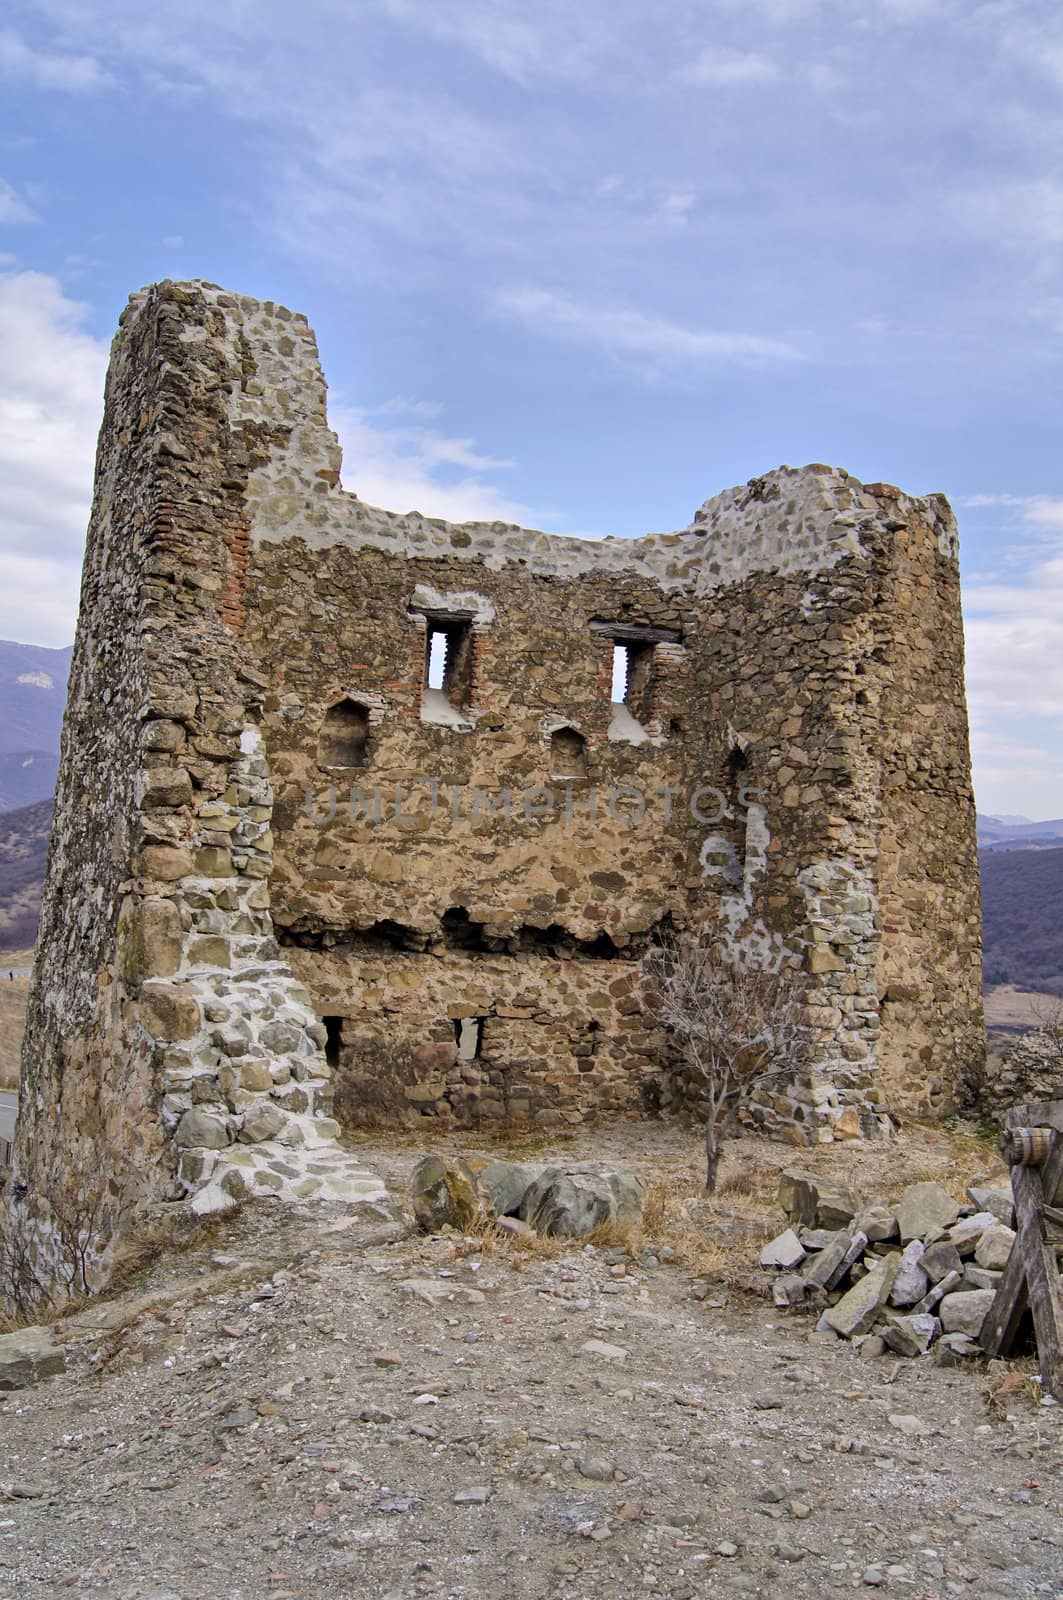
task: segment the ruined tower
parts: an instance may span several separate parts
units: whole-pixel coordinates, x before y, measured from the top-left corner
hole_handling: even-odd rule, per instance
[[[819,1139],[872,1133],[884,1113],[945,1111],[981,1052],[980,921],[954,518],[943,497],[919,499],[824,466],[780,470],[705,502],[688,528],[635,540],[575,541],[498,523],[459,525],[371,508],[343,488],[313,333],[302,316],[198,282],[160,284],[133,296],[112,349],[37,965],[27,1028],[12,1207],[45,1252],[53,1197],[78,1196],[113,1228],[144,1202],[190,1194],[201,1210],[245,1192],[350,1197],[378,1190],[333,1141],[338,1125],[378,1118],[437,1125],[574,1124],[605,1112],[640,1116],[678,1093],[638,994],[638,956],[663,927],[703,925],[725,950],[801,964],[823,1040],[814,1076],[756,1114]]]

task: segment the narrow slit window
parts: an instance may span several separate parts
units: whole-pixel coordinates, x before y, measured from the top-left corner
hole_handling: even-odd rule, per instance
[[[428,618],[427,629],[424,686],[426,691],[444,697],[457,710],[469,704],[472,688],[472,665],[473,659],[471,622],[461,620],[434,621]]]
[[[627,697],[629,670],[629,646],[623,643],[614,643],[613,650],[613,669],[611,699],[614,703],[624,703]]]
[[[484,1019],[480,1017],[470,1017],[456,1020],[454,1025],[458,1059],[462,1061],[476,1060],[481,1055]]]
[[[447,635],[443,629],[432,629],[428,634],[427,687],[442,691],[446,672],[447,644]]]
[[[342,1039],[342,1017],[336,1016],[324,1016],[322,1020],[326,1033],[325,1053],[326,1061],[332,1068],[339,1064]]]

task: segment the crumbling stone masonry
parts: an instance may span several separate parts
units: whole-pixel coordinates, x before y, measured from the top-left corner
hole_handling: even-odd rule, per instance
[[[12,1208],[46,1254],[53,1203],[100,1206],[110,1228],[148,1200],[192,1194],[202,1210],[245,1192],[350,1197],[379,1191],[334,1141],[338,1124],[388,1118],[437,1125],[575,1124],[605,1112],[636,1116],[684,1097],[638,995],[638,955],[662,927],[703,923],[725,949],[802,963],[823,1042],[815,1075],[755,1114],[816,1140],[874,1132],[885,1113],[944,1112],[981,1056],[980,919],[954,520],[943,497],[916,499],[825,466],[784,468],[706,502],[687,529],[634,540],[577,541],[496,523],[462,525],[370,508],[344,489],[313,334],[302,316],[195,282],[157,285],[132,297],[115,342],[108,381],[38,961],[27,1029]]]

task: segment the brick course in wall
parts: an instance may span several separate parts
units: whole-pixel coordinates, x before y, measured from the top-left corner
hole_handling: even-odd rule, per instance
[[[759,1124],[813,1140],[875,1133],[892,1117],[949,1110],[981,1063],[980,922],[954,519],[941,496],[917,499],[825,466],[781,469],[706,502],[686,529],[633,540],[574,541],[499,523],[462,525],[369,507],[342,487],[312,330],[285,308],[192,283],[158,285],[132,297],[112,353],[38,962],[25,1044],[23,1096],[7,1225],[23,1228],[47,1264],[56,1195],[97,1209],[112,1236],[142,1206],[167,1196],[207,1209],[245,1193],[351,1196],[374,1187],[332,1143],[338,1122],[555,1125],[683,1106],[691,1097],[639,997],[639,955],[665,927],[701,927],[733,953],[801,968],[821,1037],[813,1074],[754,1113]],[[447,635],[448,678],[437,688],[425,678],[432,631]],[[614,646],[629,650],[628,704],[610,702]]]

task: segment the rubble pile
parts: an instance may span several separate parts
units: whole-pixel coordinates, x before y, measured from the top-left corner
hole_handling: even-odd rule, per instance
[[[819,1329],[859,1344],[862,1354],[923,1355],[935,1345],[939,1361],[946,1364],[979,1351],[978,1339],[1015,1239],[1011,1188],[973,1185],[966,1190],[969,1204],[961,1205],[936,1181],[909,1185],[895,1206],[876,1196],[864,1202],[849,1186],[788,1169],[780,1181],[779,1199],[790,1226],[762,1249],[760,1265],[775,1272],[772,1290],[776,1306],[820,1309]]]

